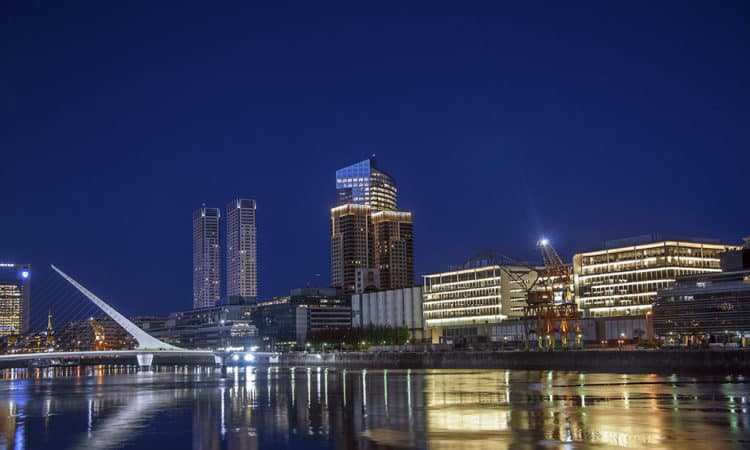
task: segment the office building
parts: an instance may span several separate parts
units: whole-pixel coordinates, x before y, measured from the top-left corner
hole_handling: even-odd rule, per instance
[[[257,298],[257,252],[256,229],[256,201],[249,199],[235,199],[227,205],[226,214],[227,232],[226,236],[227,254],[227,297]]]
[[[414,285],[414,258],[413,235],[412,216],[411,212],[380,211],[372,214],[372,223],[374,231],[374,245],[375,267],[378,268],[380,288],[384,290],[390,290],[408,287]]]
[[[19,335],[27,332],[29,328],[30,286],[31,271],[29,265],[9,263],[0,263],[0,336]]]
[[[720,244],[716,241],[695,239],[689,240],[663,239],[656,235],[649,235],[625,240],[611,241],[606,244],[605,249],[573,255],[573,260],[576,296],[579,310],[586,317],[638,316],[650,312],[653,299],[657,292],[672,285],[677,277],[722,271],[720,265],[720,254],[727,250],[737,250],[738,246]]]
[[[382,289],[387,290],[412,286],[414,282],[414,261],[412,216],[410,212],[398,212],[395,182],[390,176],[377,168],[374,157],[336,171],[337,206],[331,209],[331,286],[343,289],[348,294]]]
[[[707,273],[678,278],[673,286],[659,291],[655,298],[653,306],[653,327],[657,338],[668,344],[683,345],[731,344],[744,347],[750,345],[750,268],[744,270],[716,273]]]
[[[415,286],[398,289],[352,295],[352,328],[382,327],[405,328],[409,330],[411,339],[424,339],[424,333],[422,303],[422,286]]]
[[[219,209],[202,207],[194,212],[193,219],[193,308],[201,308],[213,306],[220,298],[220,233],[219,228],[220,214]]]
[[[254,304],[244,304],[239,298],[237,303],[227,303],[214,306],[170,313],[167,318],[139,318],[133,321],[159,339],[182,348],[194,349],[249,348],[260,344],[258,329],[253,320]]]
[[[361,268],[374,268],[375,264],[374,245],[374,234],[371,216],[371,207],[362,205],[348,204],[331,209],[331,286],[343,289],[347,294],[355,291],[356,269]]]
[[[375,156],[336,171],[337,206],[352,204],[370,206],[374,211],[391,210],[397,210],[397,189],[393,178],[376,166]]]
[[[526,292],[519,279],[523,279],[527,285],[532,285],[537,273],[525,267],[489,265],[488,266],[464,269],[424,276],[423,303],[424,326],[429,329],[434,341],[438,338],[445,340],[456,338],[472,340],[482,336],[490,340],[497,340],[498,328],[494,326],[510,319],[520,319],[523,315],[523,308],[526,304]],[[512,271],[516,279],[509,276],[507,271]]]
[[[293,289],[288,297],[279,297],[258,303],[255,322],[259,326],[264,349],[270,350],[282,350],[296,348],[304,348],[307,336],[312,333],[324,330],[342,330],[351,328],[351,309],[349,297],[343,294],[341,290],[333,288],[309,288]]]

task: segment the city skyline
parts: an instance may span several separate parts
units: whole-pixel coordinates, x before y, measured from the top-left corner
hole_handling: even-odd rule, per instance
[[[674,450],[715,445],[741,448],[750,440],[750,210],[747,206],[750,131],[750,4],[743,0],[658,2],[321,2],[8,2],[0,12],[0,48],[5,49],[0,81],[0,173],[3,213],[0,223],[0,390],[0,449],[107,448],[286,449],[624,447]]]
[[[286,293],[289,287],[321,284],[316,274],[327,274],[329,210],[336,202],[331,173],[375,153],[404,193],[398,207],[418,217],[415,276],[443,271],[487,247],[524,259],[535,259],[534,241],[547,235],[567,261],[577,252],[596,251],[604,240],[655,232],[715,237],[728,244],[739,243],[750,220],[742,195],[750,138],[741,124],[748,122],[749,30],[732,10],[683,4],[678,15],[659,6],[597,6],[589,10],[573,9],[542,17],[521,4],[480,14],[466,8],[439,12],[424,21],[416,10],[383,11],[397,19],[384,31],[373,18],[362,17],[363,27],[346,27],[357,11],[342,10],[343,19],[302,10],[300,16],[281,20],[282,11],[218,13],[216,19],[186,5],[184,18],[204,25],[185,28],[164,22],[166,11],[153,8],[139,15],[126,14],[109,5],[92,12],[74,6],[55,17],[40,15],[34,5],[19,6],[14,21],[1,29],[3,41],[15,43],[4,78],[14,93],[2,106],[5,116],[3,178],[14,190],[4,203],[15,219],[0,223],[0,252],[6,260],[30,262],[37,267],[33,287],[54,276],[45,268],[54,261],[90,277],[92,288],[105,289],[127,314],[164,313],[184,308],[190,301],[190,232],[184,217],[202,203],[220,207],[239,193],[251,193],[261,204],[258,276],[264,297]],[[190,52],[174,51],[174,40],[199,43]],[[154,34],[146,41],[134,29]],[[557,39],[559,29],[568,31],[565,41]],[[70,62],[60,72],[57,58]],[[53,41],[58,55],[49,58]],[[478,25],[464,28],[467,19]]]

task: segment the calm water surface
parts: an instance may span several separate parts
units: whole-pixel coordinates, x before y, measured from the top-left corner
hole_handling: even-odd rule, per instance
[[[210,371],[114,374],[92,369],[68,377],[46,373],[40,378],[27,378],[23,372],[5,372],[0,384],[0,448],[31,449],[75,448],[242,449],[383,449],[392,448],[471,449],[578,448],[731,449],[750,448],[750,387],[742,377],[690,377],[537,371],[473,370],[349,370],[308,368],[282,369],[259,368],[250,372],[231,373],[225,379]]]

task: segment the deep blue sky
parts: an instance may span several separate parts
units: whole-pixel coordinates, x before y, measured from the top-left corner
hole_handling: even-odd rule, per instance
[[[3,2],[0,26],[0,176],[3,213],[0,222],[0,260],[30,261],[35,267],[35,286],[43,286],[54,262],[129,314],[161,314],[191,306],[191,213],[203,203],[223,208],[235,195],[258,199],[260,295],[284,295],[291,287],[328,283],[328,209],[335,199],[334,170],[376,153],[380,166],[397,178],[401,206],[414,212],[418,275],[444,269],[485,248],[498,248],[519,258],[534,258],[536,237],[546,233],[566,259],[574,252],[599,248],[603,240],[653,232],[716,237],[733,244],[750,231],[750,209],[747,202],[750,132],[750,11],[744,2],[615,2],[569,3],[494,2],[460,9],[431,2],[408,7],[325,5],[319,2],[285,3],[270,11],[242,2],[230,7],[204,2],[151,6],[154,2],[48,2]]]

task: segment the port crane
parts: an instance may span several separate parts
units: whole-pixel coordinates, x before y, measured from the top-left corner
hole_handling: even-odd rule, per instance
[[[563,263],[559,255],[547,239],[542,239],[537,242],[537,249],[542,253],[543,267],[533,266],[510,257],[496,250],[488,250],[468,260],[463,266],[467,268],[474,266],[489,265],[496,266],[514,283],[526,292],[526,303],[523,308],[523,317],[525,333],[525,340],[527,347],[530,334],[535,333],[539,348],[555,349],[555,334],[559,333],[563,347],[567,347],[568,335],[573,332],[578,346],[582,344],[577,306],[573,294],[573,285],[570,267]],[[514,266],[525,270],[522,271],[514,270]]]
[[[559,333],[562,347],[566,347],[569,333],[574,332],[577,347],[582,345],[578,312],[573,293],[573,282],[571,274],[571,267],[565,264],[547,239],[543,238],[537,242],[537,248],[541,252],[544,266],[537,271],[538,276],[536,284],[528,291],[527,304],[524,310],[524,320],[527,336],[533,328],[540,348],[554,349],[556,340],[555,333]]]

